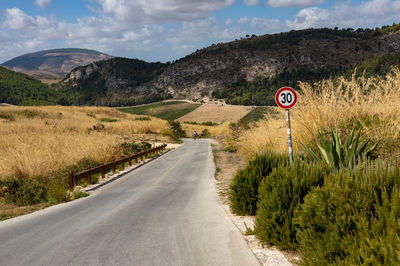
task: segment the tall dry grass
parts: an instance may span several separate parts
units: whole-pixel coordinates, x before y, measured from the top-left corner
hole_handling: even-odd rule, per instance
[[[400,137],[400,69],[393,69],[385,78],[378,77],[370,78],[352,76],[351,80],[340,78],[336,80],[325,80],[315,84],[300,83],[301,91],[299,95],[297,105],[290,110],[293,139],[295,152],[299,150],[299,141],[307,143],[315,139],[318,131],[339,127],[344,128],[346,123],[351,127],[354,123],[361,123],[363,128],[363,134],[371,137],[375,140],[381,140],[385,143],[396,142]],[[259,122],[249,130],[243,132],[236,144],[241,153],[250,157],[254,156],[257,152],[267,149],[282,153],[288,151],[285,114],[283,109],[277,108],[280,114],[276,116],[266,116],[266,119]]]
[[[29,177],[40,175],[47,175],[58,169],[75,163],[83,158],[91,158],[100,162],[112,160],[119,156],[118,145],[125,141],[143,140],[143,136],[151,135],[150,139],[163,140],[162,133],[168,130],[167,122],[153,117],[150,121],[139,121],[134,119],[138,116],[119,112],[110,108],[84,107],[70,107],[52,106],[50,107],[0,107],[0,129],[0,178],[16,174]],[[98,123],[105,124],[105,130],[100,132],[88,130]],[[117,122],[100,122],[99,118],[110,118],[117,119]]]

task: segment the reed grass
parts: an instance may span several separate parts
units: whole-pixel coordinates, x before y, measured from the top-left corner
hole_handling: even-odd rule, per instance
[[[363,135],[381,141],[384,148],[380,153],[391,153],[395,156],[399,155],[396,148],[400,143],[400,70],[395,68],[384,77],[374,77],[370,78],[353,76],[349,81],[343,78],[324,80],[315,84],[299,83],[301,88],[297,105],[290,110],[291,116],[292,133],[295,153],[301,149],[299,142],[308,143],[314,140],[318,132],[326,130],[331,127],[340,129],[343,136],[355,126],[362,127]],[[241,133],[239,138],[235,140],[235,144],[240,152],[250,158],[254,157],[256,153],[269,149],[279,153],[287,153],[288,148],[286,128],[285,111],[276,107],[278,114],[271,115],[267,114],[265,119],[260,121],[249,129]]]

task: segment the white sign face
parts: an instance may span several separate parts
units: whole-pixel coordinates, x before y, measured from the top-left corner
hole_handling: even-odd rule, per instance
[[[292,88],[288,87],[282,87],[276,94],[275,99],[278,106],[285,109],[289,109],[295,105],[297,101],[297,95],[295,91]]]

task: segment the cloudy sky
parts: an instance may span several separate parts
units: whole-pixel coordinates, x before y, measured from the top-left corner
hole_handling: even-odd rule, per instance
[[[213,43],[229,41],[253,34],[258,35],[314,27],[334,27],[345,28],[374,27],[400,22],[400,0],[346,0],[342,1],[322,0],[66,0],[0,0],[0,63],[22,54],[46,49],[70,47],[93,49],[113,55],[152,61],[167,61],[174,60]]]

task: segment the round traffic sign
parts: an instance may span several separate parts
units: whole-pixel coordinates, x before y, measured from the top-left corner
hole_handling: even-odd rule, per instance
[[[285,109],[289,109],[293,107],[296,104],[297,100],[297,95],[294,89],[290,87],[281,87],[277,92],[275,96],[275,99],[278,106]]]

